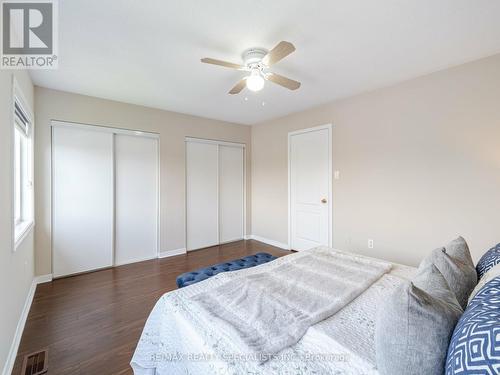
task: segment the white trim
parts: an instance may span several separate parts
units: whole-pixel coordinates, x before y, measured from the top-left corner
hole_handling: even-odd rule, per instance
[[[211,244],[207,244],[200,247],[194,248],[186,251],[189,252],[205,249],[215,247],[221,245],[220,243],[213,243]]]
[[[220,177],[221,179],[220,167],[221,163],[220,158],[220,143],[217,143],[217,168],[216,166],[217,172],[217,179],[216,184],[217,196],[216,201],[217,199],[217,243],[220,244],[221,242],[221,220],[220,187]],[[187,247],[187,242],[186,244],[186,249]],[[187,193],[186,196],[187,198]]]
[[[12,215],[11,224],[11,239],[12,252],[16,252],[18,247],[35,226],[34,209],[35,204],[34,199],[34,153],[35,131],[34,113],[33,109],[28,103],[19,83],[13,74],[12,78],[11,99],[11,111],[10,126],[15,127],[16,122],[15,107],[16,101],[27,117],[29,122],[28,137],[29,145],[28,156],[31,160],[29,174],[31,187],[30,198],[30,217],[26,226],[16,238],[16,226],[14,222],[15,200],[15,169],[14,165],[15,155],[15,131],[12,129],[11,140],[11,162],[10,169],[12,185],[11,202],[11,211]]]
[[[242,234],[244,239],[246,237],[247,233],[247,151],[245,147],[243,149],[243,232]]]
[[[35,279],[36,283],[39,284],[50,282],[53,280],[53,275],[51,274],[48,274],[44,275],[36,276]]]
[[[116,186],[117,188],[116,181],[116,133],[113,132],[111,136],[112,138],[112,199],[112,245],[111,267],[117,266],[122,264],[117,264],[116,259],[117,258],[116,253],[116,237],[117,232],[116,228],[117,228],[116,224],[117,218],[116,211]]]
[[[208,139],[192,137],[185,137],[185,142],[192,142],[199,143],[214,144],[233,147],[237,147],[246,148],[246,144],[242,143],[224,141]]]
[[[55,214],[54,201],[54,186],[55,176],[54,139],[54,129],[51,124],[50,131],[50,186],[49,190],[50,194],[50,224],[49,235],[50,245],[51,265],[51,271],[53,275],[54,273],[54,237],[55,230],[54,219]]]
[[[290,250],[288,244],[273,240],[269,239],[256,235],[251,235],[247,236],[247,239],[251,239],[257,241],[273,246],[286,250]]]
[[[32,282],[29,292],[26,298],[25,303],[18,322],[15,333],[4,368],[2,374],[5,375],[10,375],[13,369],[16,357],[18,352],[19,346],[24,329],[34,296],[37,284],[34,279]]]
[[[34,222],[35,221],[31,220],[28,222],[22,222],[16,225],[14,231],[15,231],[15,248],[17,251],[17,249],[23,242],[26,237],[33,231],[34,227]],[[16,233],[18,230],[19,230],[19,233]],[[22,228],[20,230],[17,228]]]
[[[289,138],[290,136],[302,134],[315,131],[327,129],[331,131],[332,129],[332,124],[330,123],[322,125],[308,128],[301,129],[294,131],[288,133]]]
[[[161,238],[161,139],[162,138],[158,137],[157,142],[157,226],[156,231],[157,241],[156,256],[158,257],[160,256]]]
[[[328,165],[328,190],[329,188],[328,197],[328,246],[333,247],[333,207],[332,203],[333,194],[332,192],[333,188],[332,184],[333,178],[333,155],[332,136],[333,138],[332,123],[299,130],[288,133],[288,145],[287,149],[288,153],[288,180],[287,178],[288,186],[288,237],[289,249],[291,249],[292,240],[291,225],[291,219],[292,213],[291,206],[291,138],[292,136],[320,130],[328,130],[328,152],[329,156]]]
[[[186,254],[186,248],[179,248],[181,249],[177,249],[164,251],[159,252],[158,257],[159,258],[163,258],[180,255]]]
[[[241,241],[245,239],[244,237],[237,237],[239,238],[235,238],[220,242],[220,245],[236,242]],[[217,246],[216,244],[215,246]]]
[[[20,343],[22,337],[29,313],[34,297],[36,290],[38,284],[44,283],[52,281],[52,273],[47,275],[35,276],[33,279],[20,316],[12,343],[8,354],[7,359],[2,372],[2,375],[10,375],[13,369],[18,352],[19,347]]]
[[[51,127],[63,127],[76,128],[108,133],[119,134],[124,135],[139,136],[158,139],[161,136],[157,133],[139,130],[134,130],[128,129],[109,126],[96,125],[76,122],[57,120],[51,120]]]
[[[188,203],[187,205],[188,197],[188,175],[187,171],[188,167],[188,151],[187,142],[185,139],[184,148],[184,169],[183,167],[184,173],[184,244],[187,253],[188,241]],[[158,257],[161,258],[161,253],[159,253]]]
[[[150,260],[155,259],[159,257],[158,255],[154,255],[156,256],[151,256],[136,258],[124,261],[125,262],[117,262],[111,267],[116,267],[134,263]]]

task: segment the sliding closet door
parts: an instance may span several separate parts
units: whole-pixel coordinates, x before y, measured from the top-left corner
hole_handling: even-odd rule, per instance
[[[186,142],[186,171],[187,241],[187,251],[215,245],[219,244],[218,233],[218,148],[217,144],[193,142]]]
[[[148,137],[116,134],[115,139],[115,212],[116,217],[115,232],[115,265],[130,263],[157,257],[158,205],[158,139]]]
[[[219,206],[220,238],[221,243],[243,239],[244,233],[244,148],[238,147],[219,145]]]
[[[53,127],[53,229],[53,275],[57,277],[107,267],[113,265],[113,134],[86,129],[66,127]]]

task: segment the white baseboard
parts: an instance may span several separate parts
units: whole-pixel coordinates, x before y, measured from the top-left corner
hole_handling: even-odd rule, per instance
[[[44,275],[36,276],[34,280],[37,283],[35,284],[47,283],[45,282],[50,282],[54,279],[53,278],[52,274],[46,274],[48,275]]]
[[[224,241],[221,241],[220,244],[221,245],[230,243],[239,241],[244,240],[246,236],[242,237],[244,238],[238,237]]]
[[[181,248],[179,249],[169,250],[160,252],[158,255],[158,258],[163,258],[180,255],[186,254],[186,248]]]
[[[2,374],[5,375],[10,375],[13,369],[19,346],[26,322],[36,289],[37,283],[35,278],[32,282],[31,286],[18,322],[15,333],[4,368]]]
[[[16,329],[14,338],[10,348],[6,363],[2,371],[2,375],[10,375],[12,371],[18,351],[23,332],[33,300],[35,293],[37,285],[40,284],[52,281],[52,274],[45,275],[35,276],[32,281],[29,292],[26,298]]]
[[[119,266],[135,263],[150,260],[155,259],[158,257],[156,256],[152,256],[154,257],[149,256],[145,257],[137,258],[117,263],[112,267]]]
[[[245,237],[249,237],[246,239],[252,239],[257,241],[262,242],[269,245],[277,247],[282,249],[289,250],[289,248],[288,244],[283,243],[273,240],[269,239],[256,235],[249,235]]]

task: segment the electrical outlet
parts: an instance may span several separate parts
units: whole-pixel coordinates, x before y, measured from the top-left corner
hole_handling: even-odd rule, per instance
[[[372,239],[368,239],[368,247],[369,249],[373,249],[374,247],[374,240]]]
[[[335,170],[334,173],[334,178],[335,180],[339,180],[340,178],[340,172],[339,170]]]

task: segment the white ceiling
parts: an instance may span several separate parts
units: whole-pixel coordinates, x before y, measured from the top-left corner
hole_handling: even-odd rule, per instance
[[[302,110],[339,98],[371,90],[500,52],[500,1],[494,0],[242,0],[70,0],[60,0],[59,5],[59,69],[55,71],[31,71],[35,85],[244,124],[252,124]],[[251,93],[246,89],[239,95],[231,96],[226,93],[245,73],[200,63],[200,57],[211,57],[240,63],[243,50],[256,46],[270,48],[283,39],[295,44],[297,51],[274,66],[276,72],[303,82],[298,91],[289,91],[268,82],[260,93]]]

